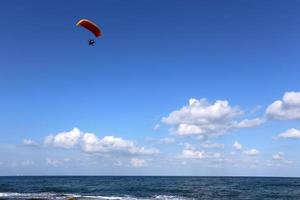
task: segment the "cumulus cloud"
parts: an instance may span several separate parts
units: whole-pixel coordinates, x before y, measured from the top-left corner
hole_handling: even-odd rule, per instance
[[[34,141],[30,139],[23,139],[23,143],[22,141],[23,145],[30,146],[39,146],[37,145],[39,144]]]
[[[278,100],[274,102],[270,105],[268,107],[266,110],[266,114],[268,118],[272,119],[283,120],[299,120],[300,118],[300,92],[286,92],[283,97],[282,100]]]
[[[235,128],[249,128],[256,127],[264,123],[265,120],[260,118],[256,118],[252,119],[245,119],[241,121],[234,125]]]
[[[133,157],[130,161],[131,165],[134,167],[138,168],[139,167],[143,167],[147,166],[146,161],[142,159],[134,158]]]
[[[134,142],[118,137],[110,136],[106,136],[102,138],[97,137],[94,133],[86,133],[82,132],[77,128],[75,128],[70,131],[66,132],[62,132],[55,135],[51,135],[46,137],[44,142],[47,146],[60,147],[58,148],[70,149],[74,148],[78,146],[83,152],[88,153],[100,153],[98,154],[105,153],[125,153],[135,155],[151,155],[159,153],[159,151],[155,149],[147,149],[143,147],[138,147]]]
[[[70,131],[66,132],[62,132],[55,135],[50,135],[46,137],[44,141],[45,145],[50,146],[58,147],[68,149],[70,149],[77,145],[79,140],[81,136],[81,133],[79,129],[78,128],[74,128]]]
[[[245,150],[243,153],[248,156],[256,156],[260,154],[260,151],[256,149],[252,149],[248,150]]]
[[[181,158],[192,159],[203,159],[204,157],[204,151],[198,151],[190,148],[187,148],[183,149],[182,153]]]
[[[241,150],[242,149],[242,145],[237,141],[236,140],[233,144],[233,148],[236,150]]]
[[[102,138],[98,138],[95,134],[91,133],[87,133],[83,135],[81,142],[81,146],[83,151],[87,153],[99,153],[116,152],[120,152],[132,154],[149,155],[157,154],[159,150],[153,149],[147,149],[143,147],[137,147],[133,142],[129,140],[125,140],[121,138],[112,136],[106,136]]]
[[[272,156],[273,160],[283,160],[284,158],[284,153],[282,152],[277,152],[279,153],[275,154]]]
[[[214,161],[221,160],[219,159],[223,156],[219,153],[215,152],[207,152],[202,150],[198,150],[196,149],[192,146],[188,144],[187,144],[182,151],[181,156],[180,154],[179,158],[184,159],[193,159],[197,160],[206,159],[213,159]]]
[[[189,135],[201,135],[203,136],[220,135],[232,130],[242,128],[248,128],[257,126],[264,122],[260,118],[252,119],[245,119],[241,121],[236,120],[244,113],[237,107],[231,107],[228,101],[222,100],[218,100],[212,104],[204,98],[199,100],[195,99],[190,99],[188,104],[180,109],[172,112],[166,117],[162,118],[162,122],[172,126],[177,134],[186,136]]]
[[[288,129],[288,130],[284,132],[279,134],[278,137],[279,138],[285,138],[296,139],[300,139],[300,130],[292,128],[293,129]]]

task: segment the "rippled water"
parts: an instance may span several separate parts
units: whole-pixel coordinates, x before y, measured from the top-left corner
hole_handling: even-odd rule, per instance
[[[127,200],[135,199],[142,200],[154,199],[159,200],[186,200],[191,199],[212,200],[235,199],[239,200],[258,199],[296,199],[300,199],[300,178],[288,178],[234,177],[106,177],[102,176],[78,177],[72,177],[0,177],[0,199],[66,199],[70,197],[75,197],[80,200],[89,199],[107,199],[114,200],[118,199]]]

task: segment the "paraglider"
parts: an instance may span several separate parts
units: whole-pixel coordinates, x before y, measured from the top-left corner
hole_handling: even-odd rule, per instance
[[[82,19],[78,21],[76,25],[79,26],[83,27],[93,33],[96,38],[100,37],[102,34],[102,32],[98,25],[91,21],[87,19]],[[93,39],[89,39],[88,42],[88,44],[91,46],[95,46],[93,45],[97,42]]]

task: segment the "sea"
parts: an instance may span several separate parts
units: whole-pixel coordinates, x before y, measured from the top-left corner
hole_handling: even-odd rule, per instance
[[[205,200],[279,200],[300,200],[300,178],[254,177],[179,177],[123,176],[19,176],[17,177],[0,177],[0,199],[17,200],[65,200],[69,199],[86,200],[94,200],[98,199],[103,200],[190,200],[194,199]]]

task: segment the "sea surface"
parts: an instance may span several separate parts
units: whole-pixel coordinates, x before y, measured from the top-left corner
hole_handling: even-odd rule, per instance
[[[187,200],[191,199],[208,200],[261,200],[265,199],[272,200],[300,200],[300,178],[278,178],[256,177],[147,177],[139,176],[135,177],[117,176],[60,176],[38,177],[23,176],[21,177],[0,177],[0,199],[29,200],[36,199],[66,199],[73,197],[79,200],[99,199],[118,200]]]

